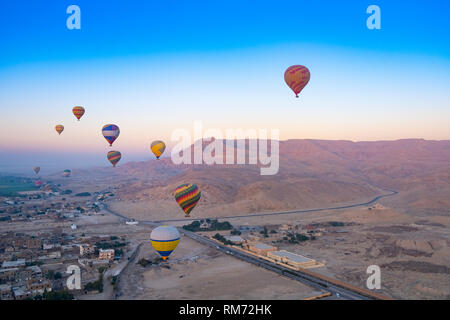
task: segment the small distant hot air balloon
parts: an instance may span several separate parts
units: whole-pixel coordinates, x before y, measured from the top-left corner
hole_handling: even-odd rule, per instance
[[[81,106],[75,106],[72,110],[73,113],[78,120],[79,121],[84,114],[85,113],[85,109]]]
[[[150,236],[150,240],[153,247],[159,254],[165,261],[168,257],[177,246],[180,240],[180,236],[179,232],[176,227],[170,226],[158,226],[157,228],[153,229]]]
[[[120,133],[120,130],[118,126],[113,124],[108,124],[102,127],[102,133],[104,137],[108,142],[110,145],[111,147],[113,143],[116,140]]]
[[[185,217],[189,217],[190,212],[192,211],[200,199],[202,193],[198,189],[197,185],[193,184],[182,184],[175,189],[174,194],[175,199],[180,206],[185,212]]]
[[[113,166],[114,168],[119,161],[120,161],[121,157],[121,153],[118,151],[111,151],[107,153],[107,159],[110,161]]]
[[[154,140],[151,144],[151,151],[152,151],[158,160],[161,155],[162,155],[165,150],[166,146],[164,142],[159,140],[155,141]]]
[[[36,174],[38,174],[40,170],[40,167],[36,166],[33,168],[33,169]]]
[[[295,65],[290,67],[285,71],[284,78],[286,83],[294,92],[298,99],[298,95],[308,83],[310,79],[310,71],[305,66],[299,65]]]
[[[65,171],[64,169],[63,176],[66,177],[70,177],[71,173],[71,170],[67,169]]]
[[[64,126],[62,125],[57,125],[56,124],[55,129],[58,133],[60,135],[64,130]]]
[[[38,187],[42,186],[42,181],[41,180],[37,180],[35,183],[36,186]]]

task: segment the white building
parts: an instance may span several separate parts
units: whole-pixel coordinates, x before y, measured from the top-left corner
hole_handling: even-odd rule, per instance
[[[279,251],[271,251],[267,253],[267,257],[268,257],[276,261],[281,262],[287,264],[296,268],[306,268],[315,266],[317,264],[315,260],[306,257],[301,255],[289,252],[285,250],[281,250]]]
[[[21,267],[25,266],[25,259],[19,259],[15,261],[4,261],[2,264],[2,268],[10,268]]]
[[[244,239],[240,236],[236,235],[230,235],[228,236],[224,236],[225,239],[232,242],[236,244],[240,244],[244,242],[246,240]]]

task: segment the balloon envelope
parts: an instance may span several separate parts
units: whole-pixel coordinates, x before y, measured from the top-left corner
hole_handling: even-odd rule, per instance
[[[165,150],[166,146],[164,142],[159,140],[155,141],[153,141],[151,145],[151,151],[152,151],[158,160],[161,155],[162,155]]]
[[[153,229],[150,236],[150,240],[153,247],[160,255],[165,261],[167,258],[177,246],[180,240],[180,235],[176,227],[170,226],[160,226],[154,229]]]
[[[119,161],[120,161],[121,157],[121,153],[118,151],[111,151],[107,153],[107,159],[110,161],[113,166],[114,168]]]
[[[57,125],[56,124],[55,129],[58,133],[60,135],[63,131],[64,130],[64,126],[62,125]]]
[[[120,133],[120,130],[118,126],[113,124],[108,124],[102,127],[102,133],[105,139],[109,142],[110,146],[112,146],[113,142],[116,140]]]
[[[64,170],[63,174],[65,177],[69,177],[71,174],[71,170],[67,169],[65,170]]]
[[[308,83],[310,79],[310,71],[305,66],[299,65],[295,65],[290,67],[285,71],[284,77],[286,84],[293,90],[296,95],[297,98],[299,96],[298,95]]]
[[[38,180],[35,182],[36,187],[37,186],[40,187],[42,185],[42,181]]]
[[[79,106],[75,106],[72,110],[73,113],[78,120],[78,122],[83,115],[84,115],[85,111],[85,109],[83,107]]]
[[[37,166],[33,168],[34,172],[37,174],[39,173],[40,169],[41,168]]]
[[[196,184],[182,184],[175,189],[174,194],[175,199],[180,206],[184,211],[186,215],[184,216],[188,217],[190,213],[194,208],[200,199],[201,193],[198,188]]]

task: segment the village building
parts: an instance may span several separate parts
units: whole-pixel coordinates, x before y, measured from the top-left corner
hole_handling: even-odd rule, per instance
[[[95,249],[93,245],[87,244],[81,244],[80,247],[80,256],[84,256],[89,254],[93,254],[95,251]]]
[[[98,260],[114,260],[114,253],[115,253],[114,249],[105,249],[107,250],[100,249],[99,254]]]
[[[256,243],[248,242],[250,243],[247,243],[243,244],[243,247],[249,251],[250,251],[263,256],[267,256],[268,252],[275,251],[279,249],[277,247],[258,242]]]
[[[272,251],[267,253],[267,257],[279,262],[284,263],[291,266],[295,268],[304,268],[313,267],[317,265],[317,262],[313,259],[311,259],[301,255],[289,252],[285,250],[281,250],[279,251]]]

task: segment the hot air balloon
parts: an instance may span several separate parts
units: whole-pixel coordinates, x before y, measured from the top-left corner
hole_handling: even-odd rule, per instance
[[[63,172],[64,177],[70,177],[71,173],[71,170],[67,169]]]
[[[40,170],[40,167],[36,166],[33,168],[33,169],[36,174],[38,174]]]
[[[64,126],[62,125],[56,125],[56,126],[55,128],[59,135],[64,131]]]
[[[118,151],[111,151],[107,153],[107,159],[110,161],[113,166],[114,168],[119,161],[120,161],[121,157],[121,153]]]
[[[159,140],[155,141],[153,141],[150,148],[151,148],[152,153],[153,152],[157,159],[162,155],[165,150],[166,146],[164,142]]]
[[[168,257],[177,246],[180,240],[180,236],[179,232],[176,227],[170,226],[158,226],[157,228],[153,229],[150,236],[150,240],[153,247],[159,254],[165,261]]]
[[[200,199],[202,193],[198,189],[197,185],[193,184],[182,184],[175,189],[174,194],[175,199],[180,206],[185,212],[185,217],[189,217],[189,215]]]
[[[83,107],[79,106],[75,106],[72,110],[73,113],[78,120],[78,122],[83,115],[84,115],[85,111],[85,109]]]
[[[102,131],[103,135],[109,143],[111,147],[113,143],[116,140],[120,133],[120,130],[118,126],[113,124],[108,124],[104,126],[103,125]]]
[[[42,181],[41,180],[37,180],[35,183],[36,186],[38,187],[42,186]]]
[[[310,79],[310,71],[305,66],[299,65],[295,65],[290,67],[285,71],[284,77],[286,84],[293,90],[296,95],[298,99],[298,95],[303,89],[306,86]]]

